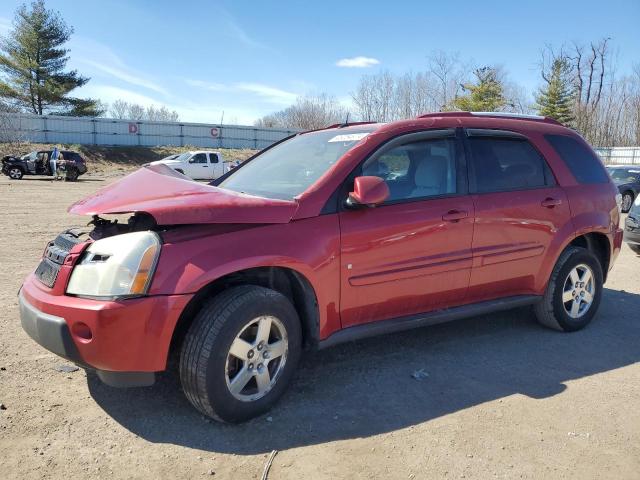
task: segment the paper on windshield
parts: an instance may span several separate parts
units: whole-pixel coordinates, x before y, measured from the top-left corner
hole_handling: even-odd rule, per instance
[[[348,134],[343,134],[335,136],[328,140],[328,142],[351,142],[358,141],[367,136],[369,132],[364,133]]]

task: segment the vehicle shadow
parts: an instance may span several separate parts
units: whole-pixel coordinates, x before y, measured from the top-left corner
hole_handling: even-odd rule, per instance
[[[307,356],[303,361],[297,377],[287,394],[269,414],[241,425],[225,425],[203,418],[185,399],[174,375],[164,375],[153,387],[124,390],[108,388],[92,375],[88,377],[90,393],[105,412],[127,429],[151,442],[170,443],[209,451],[242,454],[253,454],[339,440],[375,435],[407,427],[486,402],[517,394],[540,399],[562,393],[566,387],[564,382],[627,366],[640,361],[640,323],[636,314],[640,309],[640,295],[606,288],[599,314],[589,327],[579,332],[565,335],[536,325],[531,309],[523,308],[343,345]],[[413,378],[412,373],[421,370],[428,375],[420,380]]]

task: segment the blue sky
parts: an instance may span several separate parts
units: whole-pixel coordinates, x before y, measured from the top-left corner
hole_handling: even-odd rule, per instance
[[[633,64],[640,64],[640,0],[578,1],[571,0],[507,1],[407,1],[391,2],[303,1],[107,0],[48,0],[48,7],[57,9],[76,30],[70,43],[72,67],[93,78],[81,93],[109,102],[120,98],[145,104],[166,105],[179,112],[183,121],[219,122],[224,110],[225,122],[252,123],[256,118],[291,104],[299,94],[326,92],[347,103],[361,76],[385,69],[395,73],[424,70],[429,54],[437,49],[455,53],[477,65],[503,65],[511,80],[531,91],[540,83],[536,67],[542,46],[574,42],[582,43],[611,36],[618,59],[619,73],[629,72]],[[0,7],[0,33],[6,32],[20,0],[2,0]],[[371,61],[352,60],[363,56]]]

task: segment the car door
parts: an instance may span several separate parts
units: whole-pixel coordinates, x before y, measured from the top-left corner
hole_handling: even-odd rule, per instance
[[[469,185],[475,208],[475,222],[473,238],[473,265],[469,290],[469,301],[478,301],[505,296],[534,293],[534,283],[545,255],[558,231],[570,221],[570,213],[567,198],[563,190],[557,186],[555,179],[543,156],[525,136],[512,132],[491,130],[469,129],[466,133],[466,144],[468,149]]]
[[[222,175],[222,166],[217,153],[213,152],[208,153],[210,167],[209,172],[209,179],[214,179]]]
[[[341,236],[341,319],[343,327],[410,315],[464,303],[469,280],[472,259],[471,248],[473,224],[473,204],[466,191],[466,176],[460,144],[453,130],[416,133],[398,137],[374,153],[352,176],[378,176],[384,179],[390,189],[390,196],[386,203],[374,208],[344,209],[339,213]]]
[[[195,153],[188,161],[188,174],[191,178],[196,179],[206,179],[210,178],[210,173],[211,169],[208,163],[207,154],[205,153]]]

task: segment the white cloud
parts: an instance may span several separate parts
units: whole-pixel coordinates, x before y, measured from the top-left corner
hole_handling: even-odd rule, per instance
[[[345,58],[341,59],[336,62],[336,66],[340,67],[355,68],[365,68],[380,64],[379,60],[375,58],[362,56],[355,56],[357,57]]]
[[[169,92],[163,87],[157,83],[148,79],[142,74],[129,66],[108,46],[86,37],[77,36],[72,39],[70,44],[71,52],[71,62],[75,65],[89,67],[92,71],[87,72],[91,75],[95,71],[100,72],[129,84],[143,88],[163,95],[168,96]],[[84,67],[80,70],[86,70]]]
[[[240,90],[256,94],[271,103],[288,105],[295,101],[298,96],[298,94],[261,84],[253,83],[239,83],[234,86]]]
[[[146,106],[163,104],[162,103],[153,98],[133,91],[118,87],[91,82],[78,89],[78,91],[83,96],[98,99],[105,103],[112,103],[117,100],[123,100],[131,103],[135,103]]]
[[[247,33],[225,8],[219,7],[218,12],[218,19],[220,21],[220,27],[223,32],[228,34],[228,36],[237,40],[246,46],[253,48],[266,48],[263,44],[256,40]]]
[[[215,92],[238,93],[249,93],[255,95],[265,102],[281,105],[289,105],[296,100],[300,94],[263,84],[247,82],[242,82],[230,84],[213,83],[195,79],[185,79],[184,81],[191,86]]]
[[[145,88],[164,95],[168,95],[168,91],[154,82],[145,79],[125,69],[127,68],[122,64],[122,66],[107,65],[105,64],[84,58],[77,60],[81,62],[127,83]]]
[[[215,83],[194,79],[184,79],[187,84],[191,86],[213,91],[224,91],[229,89],[229,86],[219,83]]]

